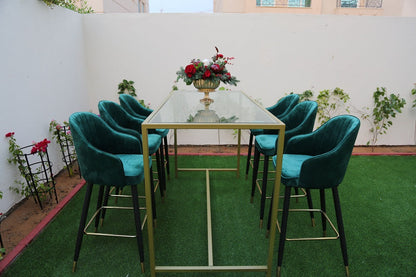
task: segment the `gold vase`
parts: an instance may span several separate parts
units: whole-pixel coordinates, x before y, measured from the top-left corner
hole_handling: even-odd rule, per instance
[[[200,79],[198,80],[194,80],[193,83],[194,87],[198,89],[199,92],[203,92],[204,94],[204,98],[200,100],[202,102],[208,105],[215,101],[209,97],[209,93],[212,92],[214,92],[217,87],[218,89],[220,82],[218,79],[217,81]]]

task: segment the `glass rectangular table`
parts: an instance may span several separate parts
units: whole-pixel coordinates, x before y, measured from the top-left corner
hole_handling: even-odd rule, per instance
[[[142,124],[143,148],[143,156],[149,156],[148,141],[148,129],[173,129],[175,133],[175,176],[178,171],[176,149],[177,142],[176,129],[238,129],[238,142],[237,167],[233,169],[224,168],[220,169],[211,168],[203,170],[207,170],[207,207],[208,261],[207,265],[195,266],[157,266],[155,262],[154,231],[153,224],[147,224],[148,228],[149,259],[151,276],[156,276],[156,272],[203,272],[250,271],[265,272],[267,276],[271,276],[274,244],[276,232],[276,224],[271,224],[269,239],[268,257],[264,265],[230,266],[216,266],[213,262],[212,240],[209,186],[209,170],[223,170],[236,171],[238,177],[239,175],[241,129],[273,129],[279,132],[277,147],[276,176],[274,187],[274,195],[279,195],[280,187],[280,181],[285,125],[265,109],[244,93],[239,91],[218,91],[210,93],[209,100],[203,98],[205,94],[194,91],[172,91],[159,108],[154,111]],[[145,180],[146,208],[148,223],[153,222],[151,200],[150,171],[145,169]],[[272,206],[272,218],[277,220],[277,210],[279,198],[274,196]],[[149,160],[144,158],[144,167],[149,168]],[[202,169],[182,169],[186,170],[200,170]]]

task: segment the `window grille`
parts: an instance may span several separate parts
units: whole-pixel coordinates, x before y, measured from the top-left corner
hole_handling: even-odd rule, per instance
[[[337,0],[337,7],[354,8],[381,8],[382,6],[382,0]]]
[[[266,7],[310,7],[311,5],[311,1],[313,0],[256,0],[256,4],[257,6]]]

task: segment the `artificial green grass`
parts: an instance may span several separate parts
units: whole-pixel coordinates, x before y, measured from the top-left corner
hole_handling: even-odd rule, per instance
[[[348,249],[350,276],[416,276],[416,240],[414,235],[416,228],[415,214],[416,208],[416,157],[382,156],[353,156],[344,180],[339,189]],[[147,253],[145,258],[146,274],[140,274],[139,257],[135,239],[84,236],[76,274],[71,272],[75,241],[85,189],[82,189],[49,225],[23,252],[5,272],[4,276],[150,276]],[[215,265],[262,265],[266,263],[268,241],[265,237],[265,229],[259,229],[259,195],[257,191],[253,204],[250,203],[251,182],[244,178],[242,163],[240,179],[231,172],[210,172]],[[178,178],[171,177],[168,183],[167,196],[163,204],[157,192],[157,227],[155,231],[156,265],[207,265],[206,229],[205,172],[180,172]],[[339,240],[330,241],[286,242],[281,276],[345,276]],[[311,227],[308,213],[289,213],[288,236],[320,234],[320,215],[315,215],[317,226]],[[207,167],[234,166],[236,157],[224,157],[180,156],[180,167]],[[132,211],[115,211],[107,213],[103,230],[115,229],[124,233],[134,233]],[[160,273],[156,276],[265,276],[262,273]],[[328,213],[335,224],[332,195],[329,190],[326,195]],[[306,199],[302,198],[297,202],[291,200],[291,207],[296,208],[306,207]],[[318,192],[311,192],[315,207],[319,205]],[[96,189],[91,200],[90,212],[95,205]],[[147,252],[147,227],[144,231],[145,253]],[[119,200],[118,204],[130,205],[131,200]],[[274,260],[276,264],[278,246],[276,242]],[[266,221],[269,201],[266,203]]]

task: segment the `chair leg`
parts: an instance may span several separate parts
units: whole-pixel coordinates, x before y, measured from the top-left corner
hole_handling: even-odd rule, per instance
[[[111,187],[112,186],[106,186],[104,194],[103,206],[107,206],[108,205],[109,195]],[[101,213],[101,220],[100,225],[101,227],[103,225],[104,217],[105,219],[106,209],[103,209]]]
[[[160,151],[162,151],[160,147],[156,152],[156,159],[157,171],[159,182],[159,188],[162,199],[164,198],[164,188],[165,184],[162,182],[164,181],[162,176],[163,166],[162,161],[161,163]],[[152,180],[153,183],[153,178],[151,178]],[[149,175],[152,176],[154,175]]]
[[[100,218],[101,216],[101,211],[100,207],[101,208],[103,204],[103,202],[104,186],[100,185],[102,186],[99,186],[99,191],[96,208],[96,211],[99,211],[96,217],[95,218],[95,232],[97,232]]]
[[[253,200],[255,191],[256,183],[258,172],[259,163],[260,157],[260,153],[255,147],[254,152],[254,162],[253,167],[252,182],[251,199],[251,201],[249,202],[253,203]]]
[[[154,184],[153,179],[152,177],[150,181],[151,183],[151,193],[152,209],[153,223],[155,227],[156,225],[156,221],[157,217],[156,210],[156,206],[154,192]],[[150,171],[150,176],[152,176],[153,175],[153,171],[151,166]]]
[[[311,196],[310,189],[305,189],[307,196],[308,207],[309,209],[313,209],[313,204]],[[310,211],[311,223],[313,227],[316,225],[315,222],[314,215],[313,211]]]
[[[326,206],[325,195],[325,191],[324,189],[320,189],[320,195],[321,209],[325,214],[326,212]],[[325,217],[322,213],[321,216],[322,224],[323,234],[324,238],[326,235],[326,224],[327,222]]]
[[[166,160],[166,170],[168,177],[169,180],[170,174],[169,157],[169,153],[168,146],[167,136],[166,135],[163,139],[164,143],[165,156]]]
[[[142,273],[144,273],[144,250],[142,234],[141,225],[140,212],[139,207],[138,194],[137,189],[137,185],[132,185],[131,188],[132,197],[135,223],[136,231],[136,236],[138,248],[139,249],[140,261]]]
[[[77,263],[79,256],[80,251],[84,232],[84,230],[86,223],[88,211],[89,206],[91,197],[93,184],[89,183],[87,183],[86,192],[84,200],[79,227],[78,231],[76,244],[74,256],[73,267],[73,272],[77,271],[76,270]]]
[[[261,198],[260,213],[260,228],[262,228],[263,222],[265,205],[267,192],[267,178],[268,172],[269,156],[265,155],[264,158],[263,169],[262,188]]]
[[[161,189],[163,189],[163,196],[166,196],[166,183],[165,166],[165,160],[163,148],[163,144],[162,143],[159,149],[160,151],[160,156],[161,172],[161,176],[162,180],[161,182],[162,186]]]
[[[291,187],[286,186],[285,189],[282,218],[281,229],[278,252],[278,259],[277,264],[278,266],[277,271],[277,275],[280,276],[281,267],[283,258],[283,253],[285,244],[287,227],[289,208],[290,201]]]
[[[340,201],[337,187],[333,187],[332,190],[337,221],[338,230],[340,235],[340,241],[344,264],[346,271],[346,275],[349,276],[348,259],[346,241],[344,228],[341,210]]]
[[[272,207],[274,195],[274,193],[272,193],[270,205],[269,209],[268,216],[267,228],[266,237],[268,237],[271,225],[271,221]]]
[[[253,137],[254,137],[252,133],[250,131],[250,136],[249,140],[247,156],[246,167],[245,175],[246,173],[246,180],[248,177],[249,170],[250,164],[251,155],[252,149]]]

